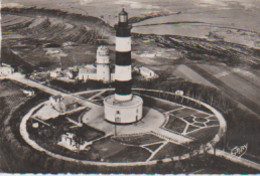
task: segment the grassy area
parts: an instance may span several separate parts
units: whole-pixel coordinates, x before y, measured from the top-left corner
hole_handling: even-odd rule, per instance
[[[162,112],[164,112],[176,109],[182,106],[169,102],[166,102],[158,100],[145,96],[143,96],[141,95],[142,98],[144,102],[144,105],[147,106],[153,107]]]
[[[189,100],[184,97],[176,95],[172,95],[164,92],[162,91],[158,92],[152,91],[146,90],[148,91],[140,91],[140,93],[149,95],[164,99],[165,99],[171,102],[175,102],[184,105],[201,110],[206,112],[210,112],[211,111],[200,104],[197,103],[193,101]],[[175,86],[177,87],[171,87],[170,89],[170,93],[172,89],[174,91],[177,90],[184,90],[186,92],[184,88],[178,87],[181,86],[183,86],[184,82],[180,82],[180,83],[175,85]],[[149,99],[148,103],[152,105],[154,102],[154,101]],[[167,87],[162,87],[158,90],[167,90]],[[152,101],[152,103],[149,103],[149,101]],[[188,85],[184,85],[185,87]],[[149,87],[152,88],[154,87]]]
[[[142,148],[124,145],[120,142],[115,140],[113,140],[109,137],[108,137],[95,142],[91,147],[88,157],[92,160],[103,160],[109,162],[128,162],[143,161],[147,159],[150,155],[150,152]]]
[[[108,84],[103,84],[103,83],[98,81],[94,81],[90,80],[85,83],[82,82],[68,83],[62,81],[56,80],[51,80],[49,83],[50,86],[53,87],[61,89],[59,90],[64,90],[66,92],[76,92],[89,90],[96,89],[105,88],[109,86]]]
[[[148,148],[153,151],[157,150],[162,144],[163,143],[158,143],[160,144],[155,144],[144,146],[147,148]]]
[[[206,119],[204,118],[209,116],[209,114],[201,113],[202,112],[197,112],[195,115],[197,120],[198,119],[203,119],[201,120]],[[215,119],[216,119],[216,118],[214,115]]]
[[[198,140],[202,143],[208,142],[208,141],[212,140],[217,133],[218,133],[219,127],[206,127],[208,128],[203,128],[199,130],[188,134],[189,137],[192,137]]]
[[[182,133],[184,130],[187,124],[183,121],[178,118],[171,116],[170,116],[168,121],[164,128],[166,129],[180,133]]]
[[[9,47],[10,46],[5,46],[4,43],[1,49],[1,62],[2,62],[6,63],[10,65],[17,70],[18,70],[23,73],[28,74],[26,73],[31,73],[33,70],[31,65],[15,54],[13,53]]]
[[[1,135],[1,140],[3,143],[1,144],[2,148],[1,148],[4,153],[8,153],[8,156],[4,156],[9,166],[13,171],[18,172],[25,172],[29,170],[32,172],[36,172],[36,170],[42,171],[41,169],[33,160],[35,159],[39,161],[45,157],[41,156],[40,152],[31,150],[31,147],[20,137],[19,127],[21,119],[29,110],[32,107],[49,97],[49,95],[39,91],[35,89],[35,96],[25,99],[17,105],[12,107],[12,108],[4,120],[4,123],[1,123],[2,128]],[[21,85],[17,85],[12,88],[18,87]],[[26,157],[26,162],[23,161]],[[29,154],[33,153],[33,155]],[[18,100],[19,98],[15,99]],[[36,157],[42,157],[41,158]]]
[[[188,117],[192,115],[195,115],[199,112],[193,109],[183,108],[185,109],[183,109],[176,111],[175,111],[170,114],[173,114],[180,117],[184,117],[182,118]]]
[[[210,126],[215,125],[219,125],[219,122],[217,121],[211,121],[206,123],[208,124],[206,125]]]
[[[115,155],[109,157],[109,158],[106,159],[111,162],[130,162],[145,161],[149,158],[150,154],[147,150],[143,148],[137,147],[128,146],[123,150],[122,150]]]
[[[187,117],[182,117],[182,118],[191,123],[195,122],[193,120],[194,117],[192,116],[185,116]]]
[[[191,125],[190,124],[187,130],[187,132],[191,132],[191,131],[199,129],[198,128],[198,127]]]
[[[96,90],[95,92],[91,93],[93,92],[90,93],[80,94],[80,96],[86,99],[87,99],[93,96],[98,93]]]
[[[13,172],[14,170],[13,166],[16,165],[16,167],[21,169],[22,168],[21,164],[17,163],[14,162],[13,157],[10,153],[9,155],[10,149],[10,143],[6,140],[5,135],[8,135],[4,132],[5,128],[4,123],[8,117],[15,107],[16,107],[21,103],[27,100],[26,94],[25,96],[20,89],[22,87],[9,80],[1,80],[0,83],[0,108],[1,106],[0,115],[0,128],[1,126],[0,135],[0,149],[1,157],[0,168],[1,172]],[[12,133],[11,128],[10,129],[9,133]],[[8,156],[5,154],[8,153]],[[13,134],[12,137],[14,136]]]
[[[153,160],[159,160],[161,159],[168,158],[178,155],[182,155],[190,151],[185,147],[180,145],[178,145],[170,142],[164,146],[153,158]]]
[[[108,157],[115,155],[126,148],[127,146],[120,143],[120,142],[112,140],[111,137],[107,137],[93,143],[89,152],[89,156],[88,157],[92,160],[100,160],[102,157],[106,162]]]
[[[11,110],[22,102],[26,101],[29,98],[22,92],[23,88],[25,90],[34,90],[31,88],[21,84],[14,81],[8,80],[0,80],[0,103],[1,105],[0,118],[1,116],[0,121],[4,120],[7,117]],[[36,89],[35,91],[37,92]]]
[[[154,135],[150,134],[144,134],[142,135],[134,136],[118,137],[114,137],[113,140],[118,141],[122,143],[132,145],[137,145],[135,146],[141,145],[153,143],[157,142],[164,141],[164,140]]]

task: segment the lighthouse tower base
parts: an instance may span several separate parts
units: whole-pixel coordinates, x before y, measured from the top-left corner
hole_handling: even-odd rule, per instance
[[[120,101],[118,101],[115,99],[115,95],[113,95],[106,97],[104,100],[104,108],[105,120],[106,120],[113,123],[122,124],[127,124],[136,122],[142,119],[143,113],[143,101],[141,97],[134,95],[133,94],[133,98],[129,101],[124,102]]]

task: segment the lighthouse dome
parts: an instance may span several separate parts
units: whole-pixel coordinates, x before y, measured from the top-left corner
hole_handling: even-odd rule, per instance
[[[125,11],[124,7],[121,12],[120,11],[119,15],[127,15],[129,14]]]
[[[124,23],[128,22],[128,14],[124,9],[124,7],[121,12],[119,14],[119,21],[120,23]]]

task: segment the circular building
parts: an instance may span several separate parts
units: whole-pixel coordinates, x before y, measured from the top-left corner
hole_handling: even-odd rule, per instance
[[[129,101],[118,101],[115,99],[115,95],[113,95],[106,97],[104,100],[104,110],[105,120],[106,120],[113,123],[123,124],[127,124],[136,122],[140,120],[142,120],[141,119],[143,115],[143,101],[141,97],[134,95],[133,95],[131,100]]]

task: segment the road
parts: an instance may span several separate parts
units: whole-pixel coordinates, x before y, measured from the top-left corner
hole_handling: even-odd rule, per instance
[[[14,73],[14,74],[9,76],[8,78],[15,81],[19,82],[28,86],[36,88],[42,91],[50,94],[53,95],[71,96],[73,99],[82,104],[90,108],[92,108],[101,107],[91,102],[86,100],[87,99],[83,99],[76,95],[68,94],[65,93],[46,86],[28,79],[24,78],[24,76],[18,73]]]

